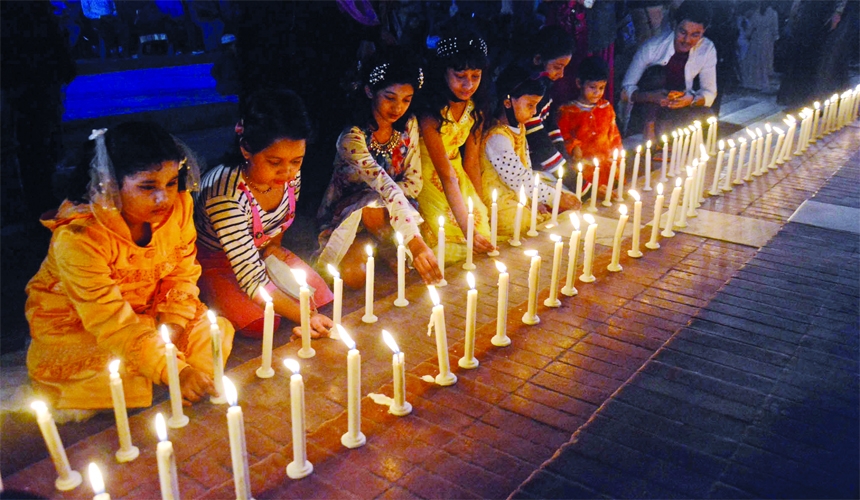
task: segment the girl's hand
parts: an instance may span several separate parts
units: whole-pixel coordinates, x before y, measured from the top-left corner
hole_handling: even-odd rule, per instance
[[[212,377],[190,366],[186,366],[179,374],[181,392],[184,406],[189,406],[198,401],[207,394],[216,395]]]
[[[491,242],[480,234],[475,231],[474,237],[474,241],[473,250],[478,253],[488,253],[496,248],[491,244]]]
[[[413,257],[413,265],[426,285],[438,283],[443,277],[439,265],[433,252],[426,244],[420,236],[415,236],[408,243],[409,249]]]
[[[561,211],[575,210],[579,210],[581,208],[582,204],[580,200],[576,198],[574,194],[562,191],[559,206]]]
[[[268,244],[262,251],[262,258],[265,259],[270,255],[274,255],[280,260],[285,262],[287,260],[288,256],[286,249],[282,246],[273,244]]]
[[[322,338],[330,336],[330,330],[334,325],[332,320],[324,315],[317,313],[311,315],[309,325],[310,323],[310,330],[311,338],[314,339]],[[296,326],[292,331],[292,337],[301,337],[301,326]]]
[[[687,107],[691,106],[695,98],[692,94],[685,93],[685,94],[677,98],[673,99],[666,99],[665,101],[661,101],[661,106],[666,107],[670,109],[678,109]]]

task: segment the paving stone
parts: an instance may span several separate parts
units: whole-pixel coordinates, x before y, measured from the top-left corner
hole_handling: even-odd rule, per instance
[[[528,481],[521,489],[514,492],[510,498],[560,499],[588,499],[597,498],[598,496],[595,492],[583,486],[541,469],[535,472],[535,476]]]

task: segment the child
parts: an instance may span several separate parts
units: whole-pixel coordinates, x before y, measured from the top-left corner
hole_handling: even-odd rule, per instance
[[[28,297],[25,310],[32,336],[27,359],[29,374],[37,391],[45,393],[55,408],[94,409],[111,407],[108,362],[120,358],[127,404],[133,408],[151,405],[152,383],[168,383],[163,340],[157,327],[166,325],[179,352],[180,385],[184,401],[194,402],[214,392],[209,320],[205,317],[206,308],[198,299],[197,279],[200,274],[194,243],[196,236],[192,218],[193,201],[182,185],[194,190],[197,184],[193,160],[171,135],[157,125],[130,121],[110,130],[95,131],[83,150],[82,158],[63,184],[67,197],[53,217],[42,221],[53,233],[47,257],[26,288]],[[222,350],[225,361],[232,348],[233,328],[226,320],[217,320],[224,336]]]
[[[329,264],[338,267],[347,286],[358,288],[365,285],[365,245],[372,241],[374,246],[394,249],[395,231],[401,234],[411,254],[413,264],[427,285],[437,283],[442,276],[434,254],[421,237],[419,226],[423,221],[417,210],[415,199],[423,188],[417,119],[407,112],[416,92],[423,86],[423,69],[408,60],[404,54],[392,54],[388,56],[376,56],[365,64],[361,83],[356,93],[356,108],[351,126],[345,130],[338,139],[333,176],[317,214],[321,229],[317,267],[322,270]],[[363,228],[367,233],[359,236]]]
[[[282,236],[293,221],[300,187],[300,171],[310,130],[309,122],[302,100],[292,90],[256,91],[243,104],[240,119],[236,126],[239,157],[232,164],[218,166],[206,173],[201,182],[201,190],[196,200],[195,221],[199,235],[198,244],[199,258],[203,271],[200,281],[201,292],[211,305],[233,322],[240,334],[259,339],[263,332],[264,301],[260,290],[265,289],[272,298],[275,313],[299,324],[298,284],[289,269],[301,269],[306,272],[308,285],[312,287],[310,328],[312,337],[328,336],[332,321],[315,310],[334,298],[322,278],[298,257],[281,246]],[[301,332],[297,326],[293,333],[298,336]]]
[[[419,116],[423,188],[418,196],[419,209],[424,220],[424,238],[431,245],[436,246],[440,215],[445,219],[446,264],[464,260],[466,255],[467,198],[471,198],[474,206],[475,229],[473,252],[488,253],[494,248],[490,243],[487,210],[478,191],[481,187],[479,156],[482,127],[489,102],[488,85],[482,85],[483,74],[489,65],[486,43],[476,36],[454,36],[443,38],[438,42],[427,78],[427,90],[422,96]]]
[[[481,169],[483,188],[482,198],[486,205],[492,204],[492,190],[498,190],[498,237],[506,239],[512,237],[520,187],[525,186],[527,195],[532,196],[535,173],[532,169],[526,141],[525,123],[535,115],[537,106],[547,89],[545,79],[531,79],[528,71],[512,64],[502,72],[496,83],[496,89],[501,99],[496,123],[489,129],[484,140],[481,159]],[[556,179],[548,174],[540,174],[544,180],[539,183],[540,222],[545,221],[552,206]],[[563,190],[560,199],[560,212],[581,207],[578,199],[567,190]]]
[[[611,104],[603,98],[608,76],[608,68],[601,58],[593,56],[583,60],[578,69],[576,83],[581,95],[574,101],[559,108],[559,127],[567,150],[575,162],[583,162],[583,178],[589,180],[593,178],[593,158],[598,158],[600,167],[599,192],[604,193],[609,180],[613,149],[621,149],[622,143],[621,136],[615,121],[616,116]]]

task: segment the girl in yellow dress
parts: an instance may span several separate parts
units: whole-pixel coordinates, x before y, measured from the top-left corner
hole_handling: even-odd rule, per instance
[[[486,43],[479,37],[460,36],[444,38],[439,41],[428,74],[427,88],[419,112],[421,157],[424,186],[417,199],[420,213],[425,221],[424,238],[430,246],[437,245],[440,215],[445,220],[446,264],[464,260],[466,255],[467,199],[472,198],[475,219],[474,252],[485,253],[492,251],[487,209],[481,198],[479,155],[482,126],[487,116],[488,84],[481,81],[489,65]],[[460,147],[465,151],[461,156]]]

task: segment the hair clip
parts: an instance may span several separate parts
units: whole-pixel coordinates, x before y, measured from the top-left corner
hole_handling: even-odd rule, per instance
[[[477,44],[479,49],[482,51],[485,56],[489,55],[488,54],[488,51],[487,46],[485,42],[482,38],[478,38],[474,39],[470,39],[469,41],[469,45],[471,46],[475,44]]]
[[[424,79],[423,69],[420,66],[418,69],[418,89],[420,89],[423,87]]]
[[[387,68],[389,67],[389,63],[384,63],[373,68],[369,75],[368,82],[371,85],[375,85],[380,82],[384,81]]]
[[[457,37],[451,37],[440,40],[437,44],[436,49],[436,53],[437,57],[445,58],[450,56],[458,52],[457,41]]]

